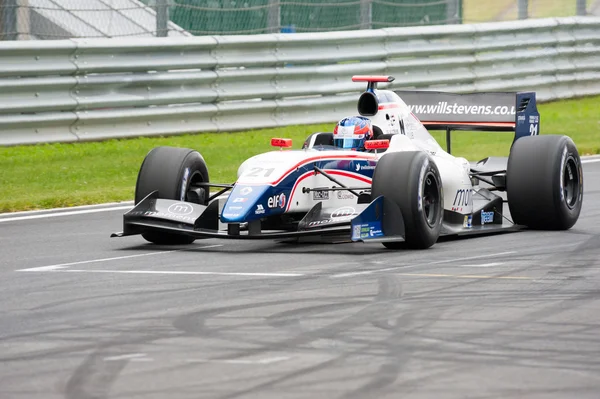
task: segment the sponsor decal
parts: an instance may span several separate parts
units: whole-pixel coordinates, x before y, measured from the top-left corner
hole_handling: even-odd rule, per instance
[[[423,190],[423,182],[426,170],[429,165],[429,160],[427,159],[423,164],[423,165],[420,171],[418,187],[418,209],[420,212],[423,208],[423,200],[422,196]]]
[[[483,225],[487,223],[493,223],[494,217],[494,213],[493,211],[489,212],[484,212],[482,209],[481,214],[481,224]]]
[[[190,168],[186,168],[183,175],[181,188],[180,199],[181,201],[185,200],[185,194],[187,189],[187,185],[190,172]]]
[[[346,207],[341,207],[332,212],[331,217],[332,218],[346,218],[352,216],[356,214],[356,212],[355,208],[348,206],[344,206]]]
[[[351,126],[338,126],[337,133],[338,137],[350,137],[350,138],[354,137],[355,130],[355,126],[353,125]],[[360,136],[365,136],[363,135],[357,135],[356,138],[363,138]]]
[[[379,229],[375,229],[374,227],[370,227],[369,234],[370,237],[378,237],[383,235],[382,231]]]
[[[240,197],[238,197],[233,200],[233,203],[240,203],[244,202],[248,200],[248,198]]]
[[[240,194],[243,195],[247,195],[251,193],[253,191],[251,187],[244,187],[240,190]]]
[[[530,115],[532,116],[529,116],[529,132],[531,136],[538,135],[539,121],[539,116],[534,115]]]
[[[181,202],[180,203],[176,203],[169,206],[167,210],[168,213],[175,215],[188,215],[192,213],[193,212],[193,208],[191,205]]]
[[[265,209],[264,209],[263,205],[259,204],[258,203],[257,208],[255,212],[256,215],[260,214],[264,214],[265,213]]]
[[[445,101],[441,101],[436,104],[419,105],[415,104],[409,105],[410,111],[417,114],[443,114],[466,115],[515,115],[515,106],[503,106],[499,105],[494,107],[489,105],[460,105],[456,102],[451,104]]]
[[[567,147],[565,147],[562,154],[560,167],[561,173],[560,177],[559,178],[559,185],[560,197],[561,201],[564,201],[565,197],[564,192],[564,184],[562,174],[563,169],[564,171],[567,155]]]
[[[329,200],[329,191],[313,191],[313,200]]]
[[[194,222],[195,219],[192,217],[184,215],[171,213],[167,212],[149,211],[138,211],[131,213],[131,215],[140,216],[147,216],[151,217],[164,218],[173,220],[173,219],[182,221],[187,222]]]
[[[373,238],[380,237],[384,235],[382,231],[380,222],[374,222],[370,223],[356,225],[353,228],[353,232],[352,239],[360,239]]]
[[[360,172],[362,170],[373,170],[375,169],[375,165],[370,165],[357,163],[356,168],[355,167],[356,172]]]
[[[469,205],[471,201],[472,191],[471,189],[460,189],[456,191],[456,193],[451,210],[453,211],[462,210],[462,208]]]
[[[267,203],[268,208],[275,208],[279,207],[280,208],[284,208],[286,204],[286,198],[285,194],[282,193],[277,195],[269,197]]]
[[[324,220],[320,220],[312,221],[308,223],[308,227],[315,227],[325,225],[330,223],[333,221],[330,219],[322,219]]]
[[[472,226],[472,215],[465,215],[464,218],[463,227],[466,228],[471,228]]]
[[[231,210],[239,210],[243,209],[243,207],[239,206],[229,206],[228,209]]]
[[[354,199],[356,198],[355,195],[347,191],[337,191],[336,194],[338,199]]]
[[[224,212],[223,217],[228,218],[235,218],[240,216],[240,214],[238,213],[225,213]]]

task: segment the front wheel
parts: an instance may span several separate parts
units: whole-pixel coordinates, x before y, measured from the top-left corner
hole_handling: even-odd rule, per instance
[[[409,248],[424,249],[431,247],[438,239],[441,231],[443,215],[443,194],[441,178],[436,164],[423,152],[393,152],[385,155],[379,160],[374,173],[372,187],[372,199],[382,195],[396,203],[401,211],[405,227],[405,241]],[[402,242],[387,242],[382,244],[391,250],[401,248]]]
[[[207,206],[209,195],[209,189],[198,184],[209,182],[208,170],[205,161],[199,152],[190,149],[170,147],[157,147],[150,151],[145,158],[138,174],[135,193],[135,205],[153,191],[158,191],[158,198],[191,202]],[[188,235],[169,233],[148,232],[142,234],[143,238],[152,243],[164,245],[190,244],[194,242],[195,238]]]

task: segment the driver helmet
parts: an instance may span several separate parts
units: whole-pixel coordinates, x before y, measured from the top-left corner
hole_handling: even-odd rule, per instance
[[[372,139],[374,135],[371,120],[365,117],[359,116],[353,116],[342,119],[338,122],[334,129],[334,146],[344,149],[348,149],[360,151],[364,150],[364,144],[366,140]]]

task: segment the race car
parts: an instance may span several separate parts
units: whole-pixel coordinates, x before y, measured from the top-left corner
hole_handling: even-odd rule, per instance
[[[293,149],[290,139],[274,138],[270,142],[276,149],[249,158],[240,165],[235,183],[210,183],[208,168],[201,154],[192,148],[156,147],[148,153],[140,167],[135,190],[135,207],[123,215],[123,230],[112,237],[139,235],[154,244],[188,244],[203,238],[254,239],[296,239],[309,236],[341,236],[355,242],[377,242],[390,249],[410,248],[425,249],[435,244],[440,236],[480,234],[517,231],[525,228],[563,230],[571,228],[579,218],[583,197],[583,174],[578,149],[568,136],[539,134],[540,117],[536,104],[535,92],[461,94],[427,91],[398,91],[379,89],[377,83],[392,83],[392,76],[353,76],[353,82],[366,83],[366,89],[358,98],[357,115],[342,119],[331,132],[312,133],[300,149]],[[509,157],[491,157],[475,162],[451,154],[451,134],[452,130],[486,130],[515,132]],[[446,129],[447,149],[443,149],[429,132],[433,129]]]

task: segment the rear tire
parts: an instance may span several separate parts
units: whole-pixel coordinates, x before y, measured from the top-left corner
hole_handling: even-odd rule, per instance
[[[137,204],[144,198],[152,192],[158,190],[158,197],[164,199],[193,202],[203,205],[208,205],[209,192],[208,188],[200,188],[195,184],[209,181],[208,169],[204,160],[200,153],[194,150],[184,148],[166,147],[157,147],[150,151],[145,158],[138,174],[135,193],[135,203]],[[168,233],[147,232],[142,234],[143,238],[152,243],[163,245],[173,245],[190,244],[194,242],[195,238],[187,235]],[[194,188],[196,192],[189,192]]]
[[[410,248],[419,249],[425,249],[431,247],[438,239],[441,231],[443,215],[443,195],[442,184],[438,168],[425,152],[393,152],[385,155],[379,160],[374,173],[372,187],[372,199],[382,195],[396,203],[400,209],[404,220],[406,245]],[[403,242],[385,242],[384,247],[391,249],[398,249],[403,247]]]
[[[552,135],[521,137],[512,146],[507,168],[506,186],[509,209],[514,223],[527,226],[532,229],[555,230],[567,230],[575,224],[580,214],[583,197],[583,174],[580,157],[577,149],[572,139],[567,136]]]

